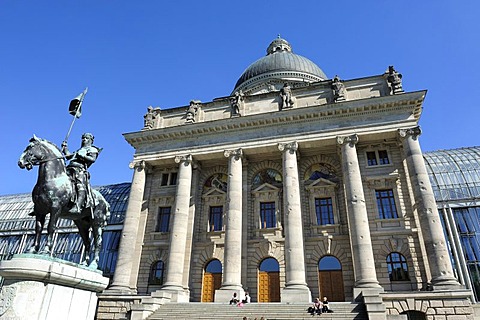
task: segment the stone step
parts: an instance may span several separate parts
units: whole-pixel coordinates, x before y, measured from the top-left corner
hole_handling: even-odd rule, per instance
[[[160,306],[148,319],[150,320],[213,319],[217,320],[236,319],[241,320],[245,318],[249,320],[260,319],[262,316],[265,320],[310,319],[315,318],[339,320],[342,319],[368,320],[363,304],[335,302],[328,305],[335,313],[325,313],[319,316],[318,315],[312,316],[306,311],[310,304],[293,304],[271,303],[254,303],[246,304],[242,307],[225,304],[215,303],[171,303]]]

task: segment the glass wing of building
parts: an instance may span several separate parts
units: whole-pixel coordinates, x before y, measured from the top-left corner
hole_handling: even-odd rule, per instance
[[[472,289],[475,301],[480,301],[480,173],[480,147],[470,147],[424,153],[424,158],[444,227],[445,233],[449,242],[454,266],[458,277],[467,288]]]
[[[0,259],[9,259],[12,255],[28,252],[33,245],[34,239],[35,218],[29,215],[33,210],[33,203],[31,199],[31,194],[20,194],[0,196]],[[117,184],[95,187],[105,198],[111,207],[111,214],[103,235],[103,243],[99,267],[103,271],[105,276],[112,277],[115,267],[120,236],[124,220],[130,189],[130,183]],[[83,254],[83,248],[82,241],[72,220],[60,219],[58,223],[56,234],[54,238],[55,242],[53,256],[67,261],[80,262]],[[44,235],[41,242],[41,248],[45,245],[46,236]],[[45,227],[43,233],[47,233]],[[48,223],[48,215],[46,223]]]

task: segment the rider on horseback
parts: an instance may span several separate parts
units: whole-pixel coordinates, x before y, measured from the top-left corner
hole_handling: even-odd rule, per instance
[[[90,133],[84,133],[82,136],[81,148],[73,153],[69,152],[66,140],[62,144],[62,152],[65,156],[66,159],[70,161],[67,167],[67,172],[75,186],[77,196],[74,204],[68,213],[74,214],[78,214],[85,208],[90,208],[93,204],[93,200],[91,188],[89,181],[89,173],[87,170],[96,160],[101,150],[100,148],[93,146],[94,136]]]

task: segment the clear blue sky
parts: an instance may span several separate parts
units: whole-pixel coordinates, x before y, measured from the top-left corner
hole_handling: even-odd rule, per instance
[[[0,195],[30,192],[37,178],[37,169],[28,172],[17,167],[18,158],[33,134],[61,145],[73,118],[67,112],[69,101],[88,86],[89,90],[83,105],[83,116],[76,122],[69,140],[70,150],[78,149],[82,132],[92,132],[95,136],[95,144],[105,149],[91,169],[93,185],[130,182],[132,173],[128,166],[135,150],[123,139],[122,133],[140,130],[143,126],[143,117],[149,105],[165,108],[186,106],[191,99],[206,101],[230,94],[237,79],[250,64],[264,55],[268,44],[279,34],[290,42],[295,52],[312,60],[332,79],[337,73],[343,80],[382,74],[390,64],[403,74],[403,86],[406,91],[428,90],[421,122],[423,133],[420,140],[424,151],[479,145],[480,50],[479,1],[239,1],[92,1],[36,1],[0,0],[0,118],[1,124]]]

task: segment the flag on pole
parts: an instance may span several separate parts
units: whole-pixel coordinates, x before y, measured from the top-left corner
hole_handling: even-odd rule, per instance
[[[77,118],[80,118],[81,116],[82,111],[81,108],[83,100],[87,92],[88,88],[86,88],[83,92],[73,99],[71,101],[69,107],[69,113]]]

